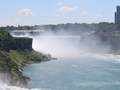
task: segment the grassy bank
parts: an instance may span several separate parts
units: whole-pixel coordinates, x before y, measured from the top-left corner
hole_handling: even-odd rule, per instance
[[[9,84],[12,85],[24,87],[26,87],[26,83],[28,79],[29,81],[29,77],[26,77],[22,75],[22,72],[25,66],[30,64],[33,63],[42,61],[46,61],[51,59],[51,56],[50,55],[46,55],[33,50],[34,51],[24,50],[25,51],[21,50],[11,50],[8,52],[4,51],[0,51],[0,75],[5,77],[4,79],[8,78],[6,79],[8,80],[9,79]],[[8,82],[8,81],[6,82],[7,84]],[[6,81],[6,80],[2,80],[5,81]]]

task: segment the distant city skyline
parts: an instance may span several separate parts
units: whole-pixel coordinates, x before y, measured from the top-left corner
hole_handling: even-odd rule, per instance
[[[120,6],[116,6],[115,19],[115,24],[120,24]]]
[[[0,26],[5,26],[10,25],[8,26],[29,25],[41,25],[52,24],[56,24],[75,23],[91,23],[108,22],[113,22],[114,24],[114,18],[116,10],[116,6],[120,5],[120,0],[109,0],[111,1],[105,0],[67,0],[42,0],[44,1],[38,0],[0,0],[1,1],[0,12],[1,12],[0,17]]]

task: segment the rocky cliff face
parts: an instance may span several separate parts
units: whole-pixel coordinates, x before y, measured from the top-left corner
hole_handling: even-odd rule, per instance
[[[92,47],[93,50],[95,46],[96,47],[103,47],[100,49],[105,49],[109,47],[109,53],[113,53],[117,51],[119,48],[120,50],[120,36],[106,36],[92,35],[83,35],[85,36],[81,36],[81,40],[80,40],[83,45],[87,45],[87,47]]]
[[[13,50],[18,50],[16,49],[25,50],[26,49],[30,51],[32,50],[32,39],[30,38],[16,38],[12,40],[8,40],[0,41],[0,50],[6,51]]]
[[[114,51],[118,51],[116,50],[120,49],[120,36],[99,36],[102,42],[106,43],[112,47],[110,48]]]

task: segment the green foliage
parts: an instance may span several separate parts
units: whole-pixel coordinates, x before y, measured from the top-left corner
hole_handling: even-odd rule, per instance
[[[22,73],[23,70],[26,65],[37,62],[41,61],[48,60],[51,58],[46,55],[41,54],[43,53],[39,53],[35,51],[30,52],[29,50],[18,50],[14,51],[16,50],[11,50],[10,52],[0,51],[0,73],[6,73],[10,74],[11,78],[11,84],[15,85],[18,81],[23,84],[27,83],[26,82],[26,80],[28,77],[23,76]]]
[[[24,37],[14,37],[7,31],[3,28],[0,28],[0,41],[8,40],[19,39],[31,39],[27,37],[22,38]]]
[[[9,32],[8,32],[3,28],[1,28],[0,31],[0,41],[6,40],[10,40],[14,38],[11,36],[13,35],[9,34]]]

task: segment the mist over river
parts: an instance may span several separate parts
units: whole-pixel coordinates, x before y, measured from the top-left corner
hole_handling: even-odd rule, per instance
[[[38,51],[48,54],[50,54],[54,57],[58,59],[56,60],[52,60],[48,62],[38,63],[32,64],[26,68],[24,70],[23,75],[27,76],[31,78],[31,81],[28,81],[28,86],[32,88],[36,88],[44,90],[119,90],[120,88],[120,57],[119,55],[105,54],[99,54],[88,52],[84,48],[82,45],[81,47],[80,38],[79,36],[39,36],[37,37],[33,37],[33,48]]]

